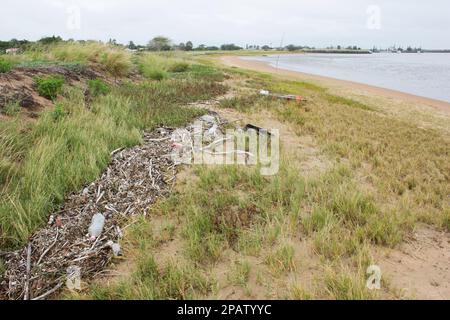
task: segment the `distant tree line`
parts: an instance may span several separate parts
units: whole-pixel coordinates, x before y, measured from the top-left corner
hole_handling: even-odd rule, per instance
[[[172,51],[176,50],[183,51],[216,51],[220,50],[227,51],[232,51],[243,50],[244,48],[233,43],[228,43],[217,46],[210,46],[203,44],[196,46],[190,41],[174,44],[168,37],[162,36],[157,36],[152,39],[145,45],[136,44],[132,41],[125,45],[120,44],[114,39],[110,39],[107,43],[110,45],[123,47],[133,51]],[[246,50],[263,50],[267,51],[271,50],[298,51],[321,51],[325,52],[350,51],[366,51],[355,45],[351,46],[329,46],[325,49],[317,49],[314,47],[290,44],[282,47],[274,47],[271,45],[264,45],[248,44],[244,46]],[[65,40],[59,36],[52,36],[44,37],[39,40],[34,42],[26,40],[21,40],[13,39],[9,41],[0,41],[0,54],[9,48],[18,48],[22,50],[26,50],[37,45],[49,45],[61,42],[75,42],[75,40],[71,39]],[[389,51],[414,52],[426,52],[421,48],[409,46],[405,49],[394,46],[386,50]],[[371,52],[379,52],[384,50],[379,49],[374,46]],[[82,43],[91,42],[93,41],[78,40],[77,42]]]
[[[25,48],[30,42],[26,40],[21,40],[13,39],[9,41],[0,41],[0,53],[5,51],[6,49],[13,48],[25,49]]]

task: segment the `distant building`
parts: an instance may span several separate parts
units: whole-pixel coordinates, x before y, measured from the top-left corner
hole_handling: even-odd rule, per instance
[[[10,49],[6,49],[6,54],[15,55],[17,55],[19,52],[19,48],[8,48]]]

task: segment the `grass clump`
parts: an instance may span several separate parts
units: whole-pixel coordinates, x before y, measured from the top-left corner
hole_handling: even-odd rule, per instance
[[[96,79],[92,80],[89,80],[88,83],[89,92],[92,96],[96,97],[101,95],[105,95],[109,93],[110,92],[110,88],[108,84],[102,80],[100,79]]]
[[[51,117],[56,121],[57,121],[61,119],[68,114],[65,112],[64,107],[62,103],[57,103],[54,108],[52,112],[51,113]]]
[[[245,287],[247,284],[249,280],[251,269],[251,264],[247,261],[236,261],[233,267],[228,276],[228,280],[233,284],[238,286]]]
[[[153,256],[147,256],[139,260],[136,271],[131,275],[130,279],[108,287],[97,286],[93,286],[90,291],[88,298],[96,300],[186,300],[196,298],[198,294],[206,294],[212,290],[212,284],[204,277],[192,266],[181,266],[173,262],[169,262],[163,267],[158,266]]]
[[[11,101],[7,103],[3,110],[4,114],[5,114],[8,116],[13,117],[19,114],[21,110],[21,107],[19,102],[15,101]]]
[[[201,64],[194,64],[192,65],[191,65],[188,73],[186,74],[190,77],[195,78],[199,78],[211,81],[216,81],[220,82],[225,80],[225,75],[222,71],[210,66]]]
[[[245,96],[234,97],[223,99],[220,103],[220,107],[226,109],[232,109],[236,110],[240,112],[249,113],[247,112],[255,111],[256,108],[259,108],[258,104],[262,102],[262,100],[259,96],[255,95],[243,95]]]
[[[176,73],[180,73],[188,71],[190,66],[188,63],[184,62],[176,62],[174,63],[168,67],[168,71],[171,72]]]
[[[328,270],[326,274],[325,280],[326,290],[327,295],[332,299],[339,300],[371,300],[376,298],[373,292],[369,290],[366,286],[366,279],[365,275],[355,274],[342,269],[339,273],[333,270]]]
[[[277,273],[281,271],[286,272],[295,271],[296,265],[294,260],[295,252],[295,248],[290,245],[285,245],[280,248],[271,254],[267,257],[266,262],[272,270],[273,272]]]
[[[37,77],[34,79],[37,90],[40,96],[44,97],[50,100],[55,100],[59,93],[60,93],[65,81],[64,77],[57,75],[50,75],[52,76],[41,77]]]
[[[450,208],[446,208],[444,211],[442,222],[442,225],[443,229],[449,232],[450,232]]]
[[[121,51],[109,50],[101,55],[100,62],[103,67],[109,74],[115,78],[125,77],[131,72],[132,64],[130,58],[127,54]]]
[[[0,74],[3,73],[7,73],[11,71],[13,67],[12,63],[11,62],[4,59],[0,57]]]
[[[160,81],[165,79],[168,78],[168,73],[165,71],[160,69],[156,69],[156,68],[154,69],[149,69],[143,72],[144,75],[148,78],[153,80]]]
[[[4,274],[5,274],[6,270],[6,268],[2,259],[0,257],[0,279],[2,279]]]

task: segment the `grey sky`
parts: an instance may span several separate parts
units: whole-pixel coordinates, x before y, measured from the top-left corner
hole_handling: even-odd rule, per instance
[[[319,47],[331,45],[358,45],[363,47],[399,45],[415,45],[430,48],[450,48],[450,1],[446,0],[314,0],[309,1],[295,0],[147,0],[2,0],[0,20],[0,39],[25,38],[34,40],[43,36],[56,34],[65,38],[106,40],[114,38],[121,42],[133,41],[143,44],[156,35],[165,35],[177,42],[193,41],[197,45],[201,43],[214,45],[233,42],[241,45],[250,44],[271,44],[278,47],[284,33],[285,37],[284,43],[306,44]]]

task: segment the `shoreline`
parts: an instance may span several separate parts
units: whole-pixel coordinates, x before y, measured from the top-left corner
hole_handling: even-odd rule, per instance
[[[351,81],[316,75],[284,69],[277,69],[272,66],[268,62],[245,60],[238,56],[225,56],[220,58],[221,63],[230,67],[236,67],[259,72],[264,72],[296,80],[310,80],[320,82],[326,86],[343,87],[353,90],[358,90],[386,98],[392,98],[401,100],[407,102],[428,106],[440,111],[450,114],[450,103],[448,102],[425,97],[385,88],[365,84]]]

